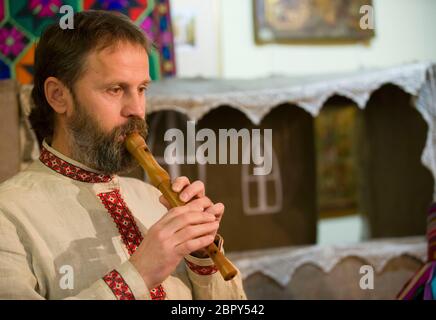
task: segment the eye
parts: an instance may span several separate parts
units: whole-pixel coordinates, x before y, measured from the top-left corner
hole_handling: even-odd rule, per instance
[[[117,95],[121,93],[123,89],[119,86],[114,86],[116,87],[112,87],[108,89],[108,92],[114,95]]]
[[[146,86],[142,86],[139,88],[139,92],[142,94],[146,94],[144,93],[146,92],[148,88]]]

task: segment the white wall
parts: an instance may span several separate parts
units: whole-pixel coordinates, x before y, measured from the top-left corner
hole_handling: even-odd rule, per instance
[[[253,77],[266,76],[270,74],[286,74],[291,75],[325,73],[348,71],[371,67],[388,66],[418,60],[431,60],[436,61],[436,0],[373,0],[374,7],[376,34],[369,46],[358,44],[317,46],[299,45],[280,45],[274,44],[259,46],[255,44],[253,35],[252,0],[221,0],[221,34],[223,77]]]
[[[193,48],[175,46],[177,75],[180,77],[195,77],[199,76],[208,77],[217,77],[220,73],[221,51],[219,47],[220,42],[219,31],[219,0],[171,0],[171,13],[173,17],[173,22],[176,15],[180,14],[184,15],[188,12],[192,13],[195,17],[195,34],[196,44]]]
[[[317,224],[317,245],[339,245],[357,243],[367,239],[364,239],[363,218],[357,214],[355,215],[334,218],[320,219]]]
[[[198,48],[193,52],[177,51],[178,76],[221,76],[225,78],[245,78],[267,76],[271,74],[280,74],[295,75],[351,71],[363,68],[387,66],[419,60],[436,60],[436,0],[373,0],[376,23],[376,35],[368,46],[361,44],[335,45],[282,45],[272,44],[260,46],[255,44],[253,35],[252,0],[172,0],[172,7],[179,8],[188,7],[195,8],[200,13],[197,26]]]

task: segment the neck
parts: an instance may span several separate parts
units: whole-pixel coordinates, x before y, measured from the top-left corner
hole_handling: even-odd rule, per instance
[[[51,141],[51,147],[61,153],[67,157],[77,161],[77,159],[73,159],[72,155],[72,151],[70,145],[67,132],[66,131],[61,129],[62,130],[55,130],[53,137]]]

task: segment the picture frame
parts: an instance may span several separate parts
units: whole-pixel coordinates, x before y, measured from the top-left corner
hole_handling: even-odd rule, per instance
[[[367,42],[375,35],[374,26],[374,14],[371,0],[253,0],[254,35],[256,44],[282,43],[283,44],[321,44]]]

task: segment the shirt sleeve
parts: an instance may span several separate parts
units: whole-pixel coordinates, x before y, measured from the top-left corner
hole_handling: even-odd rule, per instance
[[[243,287],[241,275],[239,269],[236,276],[231,280],[225,281],[211,258],[199,258],[189,255],[185,257],[185,263],[188,277],[192,285],[193,298],[199,300],[247,300]],[[221,252],[224,253],[223,240],[221,236],[217,235],[217,245]]]
[[[128,261],[125,261],[121,266],[110,271],[87,289],[83,290],[76,296],[67,298],[68,299],[99,300],[151,300],[150,293],[141,277],[134,266]]]
[[[0,299],[29,300],[42,300],[47,299],[38,292],[38,283],[37,279],[32,271],[31,258],[25,249],[24,245],[21,241],[15,225],[0,212]],[[141,277],[134,267],[128,260],[118,267],[94,282],[90,287],[83,290],[76,295],[64,299],[81,299],[86,300],[90,299],[109,300],[131,300],[135,299],[150,300],[151,298],[150,293]]]

